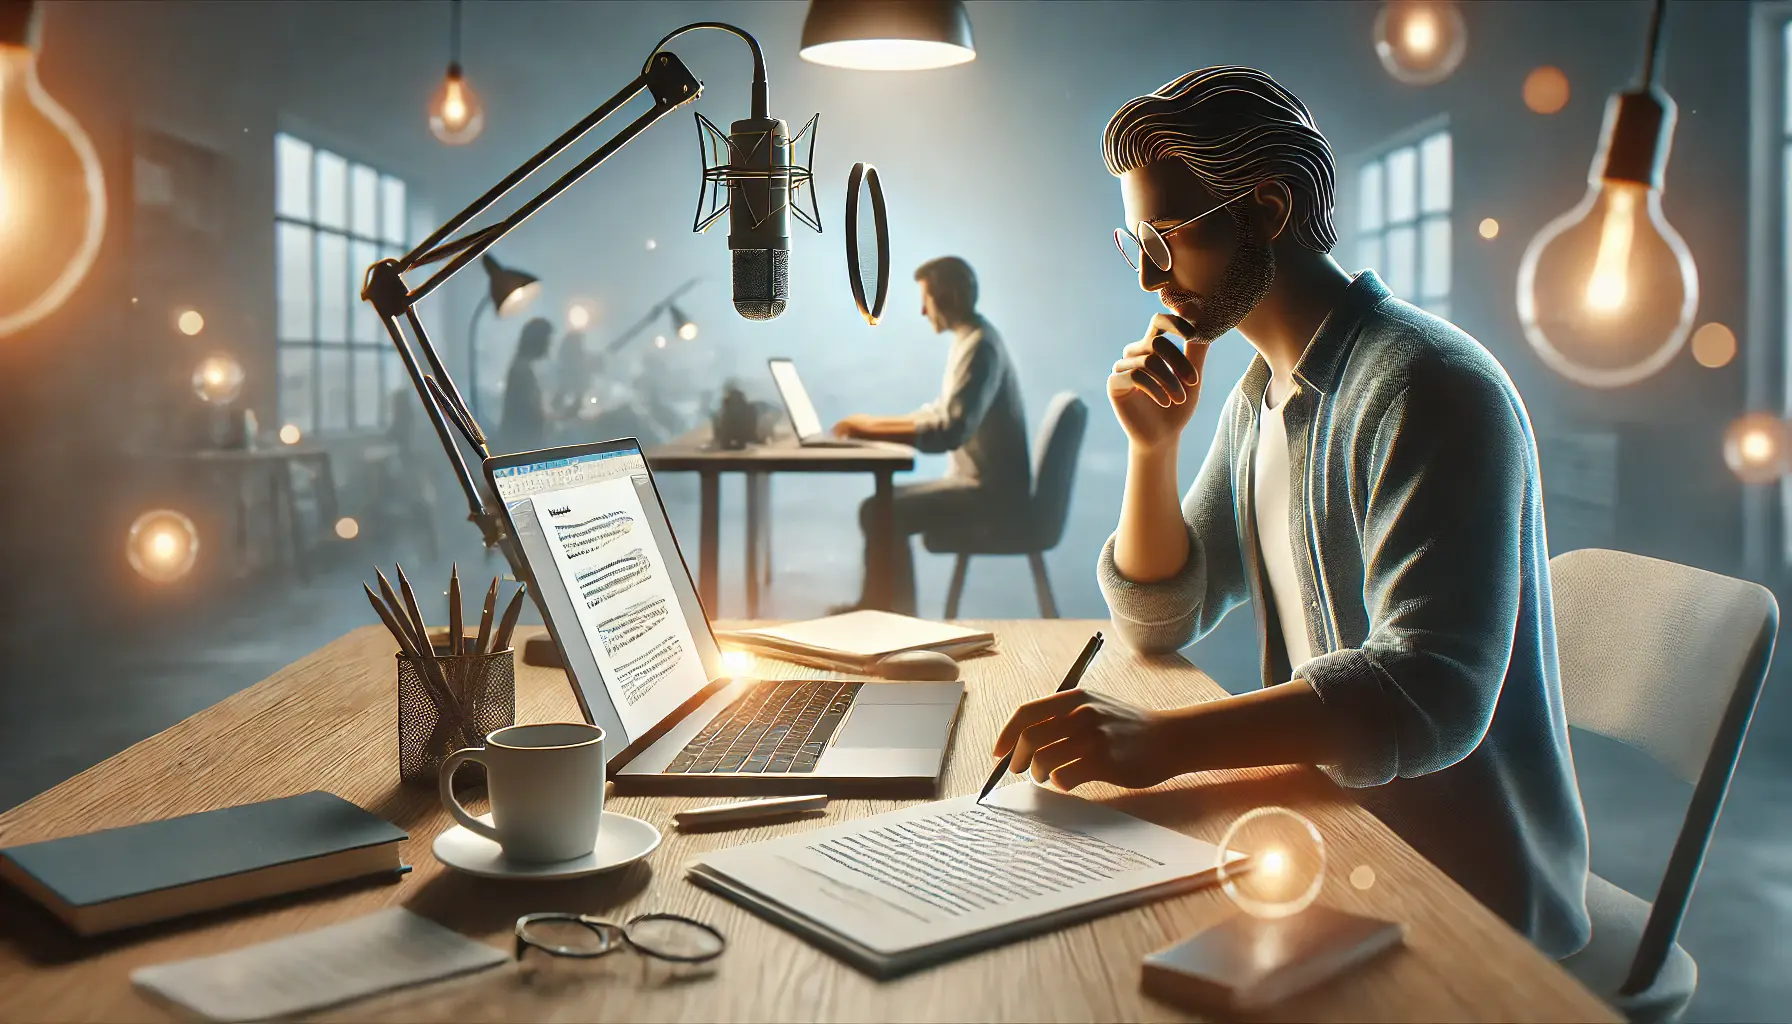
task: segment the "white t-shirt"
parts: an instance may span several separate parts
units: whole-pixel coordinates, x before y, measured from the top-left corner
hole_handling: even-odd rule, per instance
[[[1294,561],[1295,544],[1303,539],[1290,531],[1290,473],[1289,446],[1283,416],[1288,400],[1275,407],[1269,406],[1267,387],[1260,407],[1258,440],[1253,463],[1253,498],[1260,551],[1291,668],[1297,668],[1314,656],[1308,640],[1302,595]]]

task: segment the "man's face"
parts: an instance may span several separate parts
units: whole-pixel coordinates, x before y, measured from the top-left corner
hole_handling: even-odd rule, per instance
[[[1120,178],[1127,228],[1134,231],[1142,220],[1163,231],[1207,211],[1215,211],[1164,237],[1171,253],[1171,270],[1165,271],[1141,254],[1140,286],[1157,293],[1167,309],[1191,323],[1201,339],[1210,341],[1238,326],[1268,291],[1274,277],[1274,254],[1249,218],[1250,196],[1241,198],[1220,210],[1222,201],[1178,161],[1158,161],[1123,174]]]
[[[931,294],[927,280],[919,281],[921,300],[921,312],[936,333],[941,333],[947,330],[950,326],[947,319],[940,310]]]

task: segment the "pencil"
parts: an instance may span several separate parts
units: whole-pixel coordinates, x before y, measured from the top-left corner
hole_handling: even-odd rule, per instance
[[[488,653],[487,644],[491,638],[500,580],[494,577],[485,599],[474,653],[482,655]]]
[[[526,593],[526,584],[520,584],[507,607],[492,643],[493,652],[504,650],[509,643],[522,608],[524,594]]]
[[[464,627],[461,589],[459,580],[457,563],[451,563],[451,578],[448,591],[449,639],[449,656],[457,656],[464,653]]]
[[[1097,632],[1091,638],[1055,692],[1062,693],[1078,686],[1082,677],[1105,641],[1101,632]],[[980,804],[996,786],[1001,777],[1010,767],[1014,751],[1012,747],[1008,754],[1004,756],[986,782],[979,795],[977,802]]]
[[[419,671],[438,691],[438,699],[444,700],[447,707],[459,714],[459,703],[448,686],[446,678],[434,656],[433,646],[429,640],[425,623],[418,610],[413,591],[401,568],[396,566],[406,600],[401,604],[389,581],[376,567],[382,589],[396,614],[408,622],[417,651],[416,655]],[[408,608],[408,616],[399,610]]]
[[[418,673],[426,688],[437,701],[447,700],[448,706],[454,706],[450,695],[443,689],[439,688],[438,680],[430,674],[419,654],[417,646],[407,627],[401,623],[402,615],[384,602],[364,582],[364,591],[382,621],[398,642],[402,652],[418,666]],[[389,592],[391,587],[382,576],[382,588]]]

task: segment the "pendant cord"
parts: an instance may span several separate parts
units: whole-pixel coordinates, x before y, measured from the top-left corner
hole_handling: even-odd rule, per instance
[[[1660,71],[1664,40],[1663,27],[1666,0],[1655,0],[1652,10],[1643,67],[1642,84],[1645,89],[1652,89],[1656,87]]]
[[[451,31],[450,64],[456,67],[460,66],[461,34],[461,0],[452,0],[451,9]]]

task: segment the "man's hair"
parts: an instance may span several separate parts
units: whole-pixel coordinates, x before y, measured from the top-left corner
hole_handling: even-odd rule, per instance
[[[954,256],[945,256],[924,262],[915,272],[915,280],[925,282],[936,307],[953,319],[963,321],[974,316],[979,293],[975,272],[964,259]]]
[[[1180,160],[1218,199],[1230,201],[1269,179],[1283,182],[1292,194],[1291,228],[1294,239],[1310,249],[1329,253],[1338,239],[1332,222],[1336,173],[1332,151],[1304,104],[1265,73],[1241,66],[1217,66],[1194,71],[1122,106],[1106,126],[1103,145],[1108,171],[1117,176],[1159,160]]]

